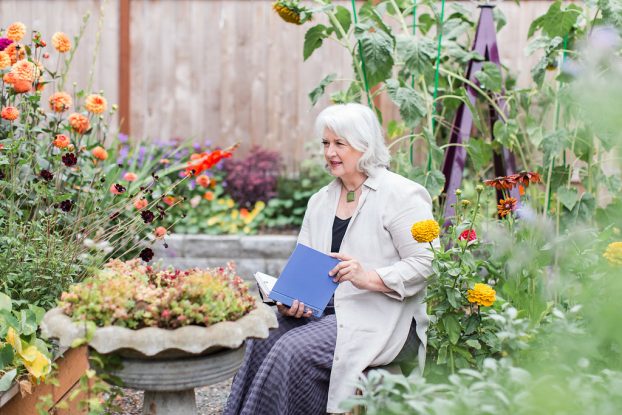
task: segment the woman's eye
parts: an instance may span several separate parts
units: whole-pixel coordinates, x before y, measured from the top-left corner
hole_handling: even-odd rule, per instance
[[[329,145],[328,144],[328,142],[326,141],[322,141],[322,145],[325,146]]]

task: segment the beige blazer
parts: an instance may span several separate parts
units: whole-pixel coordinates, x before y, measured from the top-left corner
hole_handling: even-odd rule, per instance
[[[413,223],[426,219],[433,219],[430,194],[421,185],[385,169],[380,169],[365,181],[357,207],[350,221],[339,252],[352,256],[359,261],[365,269],[374,269],[393,293],[372,292],[355,288],[350,282],[340,284],[335,293],[335,309],[338,327],[336,346],[329,387],[327,412],[334,413],[346,412],[338,404],[355,393],[354,384],[363,370],[370,366],[380,366],[392,362],[405,343],[412,319],[416,320],[417,334],[421,341],[418,358],[421,371],[425,360],[426,332],[429,322],[424,301],[427,278],[432,272],[431,263],[433,256],[428,244],[417,243],[411,236],[410,229]],[[312,196],[305,215],[298,242],[326,253],[330,252],[333,221],[336,213],[342,182],[335,180]]]

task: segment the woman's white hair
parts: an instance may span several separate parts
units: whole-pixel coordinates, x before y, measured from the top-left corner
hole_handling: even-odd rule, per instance
[[[375,114],[369,107],[356,103],[350,103],[330,106],[324,109],[318,116],[315,123],[316,136],[323,137],[325,129],[329,129],[338,136],[344,139],[356,150],[364,152],[358,163],[358,169],[369,176],[373,175],[374,171],[381,167],[388,167],[390,160],[390,153],[385,143],[381,126]]]

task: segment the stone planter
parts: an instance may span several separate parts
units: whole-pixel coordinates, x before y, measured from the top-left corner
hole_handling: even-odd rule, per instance
[[[257,302],[257,308],[237,321],[222,322],[209,327],[187,326],[173,330],[146,328],[135,330],[112,326],[97,328],[88,345],[101,354],[114,354],[122,358],[123,368],[111,373],[122,379],[127,387],[145,390],[143,413],[153,415],[175,414],[182,415],[196,414],[194,388],[222,381],[233,375],[241,363],[244,355],[244,341],[248,338],[267,338],[270,328],[278,327],[276,317],[270,307]],[[42,323],[42,332],[50,337],[58,338],[61,346],[70,344],[73,340],[84,336],[84,326],[71,321],[59,308],[47,312]]]

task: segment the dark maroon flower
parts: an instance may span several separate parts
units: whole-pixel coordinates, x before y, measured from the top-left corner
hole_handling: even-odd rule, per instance
[[[117,218],[120,214],[120,211],[119,213],[118,211],[113,213],[109,216],[110,220],[113,220]]]
[[[120,184],[116,183],[118,184],[114,184],[114,187],[119,194],[124,193],[126,190],[126,188]]]
[[[66,154],[62,156],[62,161],[67,167],[71,167],[77,164],[77,157],[75,154],[71,153],[66,153]]]
[[[148,224],[154,221],[155,215],[149,210],[144,210],[142,211],[141,212],[141,216],[144,222],[144,223]]]
[[[10,39],[6,38],[0,38],[0,51],[4,51],[8,45],[9,45],[14,42]]]
[[[50,171],[43,169],[45,170],[41,170],[40,175],[44,180],[49,181],[53,179],[54,175]]]
[[[153,250],[149,248],[145,248],[140,252],[139,256],[143,261],[148,262],[152,260],[154,255],[154,254]]]
[[[0,172],[0,180],[3,180],[5,177],[5,175],[3,171],[1,169]]]
[[[61,202],[58,205],[61,210],[65,212],[70,212],[72,209],[74,205],[74,203],[72,200],[68,199]]]

